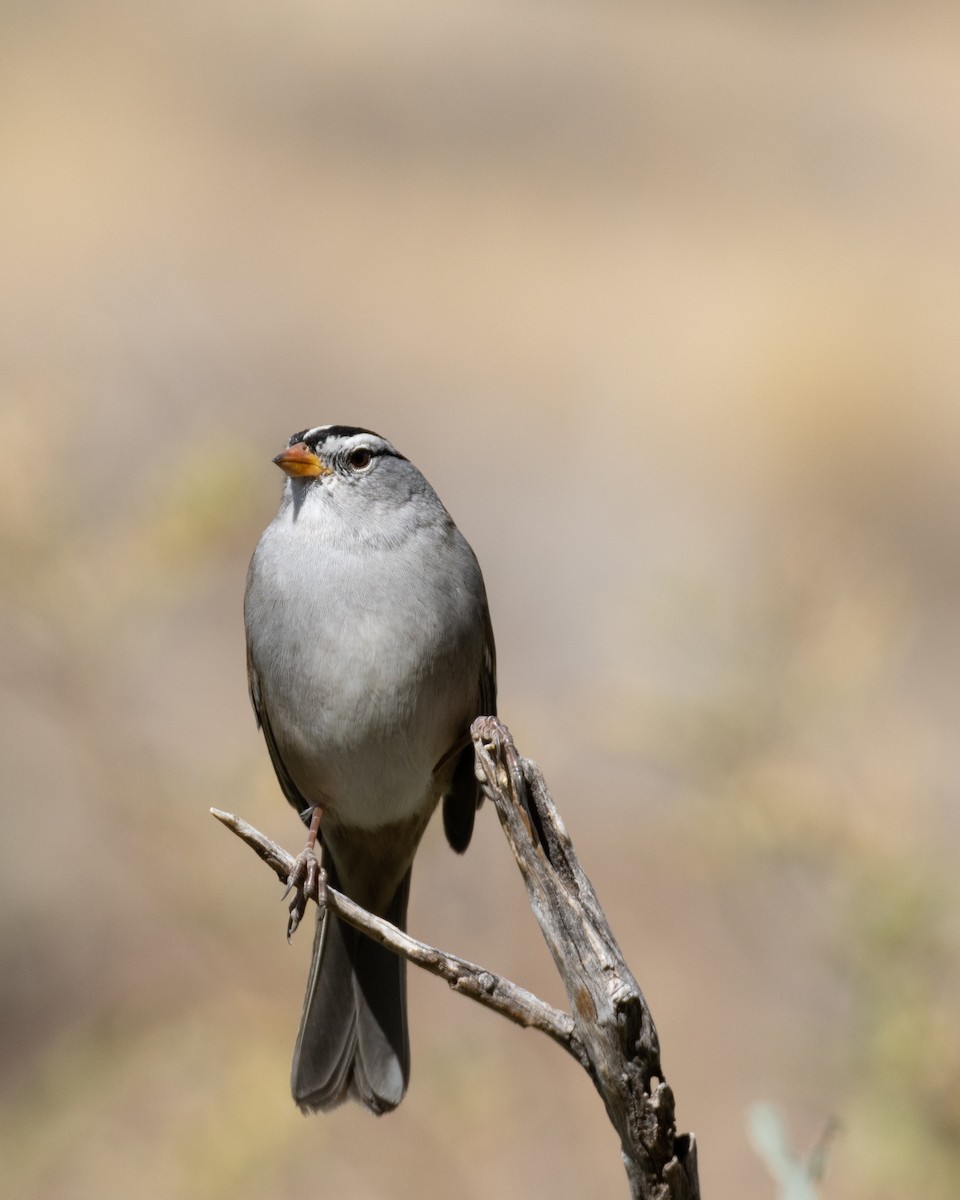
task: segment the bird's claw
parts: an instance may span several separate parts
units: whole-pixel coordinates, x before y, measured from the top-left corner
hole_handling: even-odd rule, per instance
[[[327,881],[325,872],[321,867],[312,849],[305,849],[296,859],[292,870],[287,880],[287,886],[282,898],[284,899],[293,892],[293,897],[290,902],[287,932],[287,940],[290,942],[306,910],[308,901],[312,899],[320,906],[324,901]]]

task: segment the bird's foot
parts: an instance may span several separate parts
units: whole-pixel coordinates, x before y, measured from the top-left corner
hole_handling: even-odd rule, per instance
[[[287,932],[287,941],[291,940],[305,912],[308,902],[311,898],[321,907],[325,902],[327,877],[312,848],[308,846],[296,859],[292,870],[287,880],[287,886],[282,899],[286,899],[293,891],[293,896],[290,902]]]

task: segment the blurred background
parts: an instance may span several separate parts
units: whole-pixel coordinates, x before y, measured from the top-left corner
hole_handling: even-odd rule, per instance
[[[413,1080],[404,1106],[379,1122],[353,1107],[305,1120],[289,1100],[287,1079],[311,933],[286,946],[279,885],[207,812],[211,804],[237,812],[295,851],[304,835],[276,784],[247,702],[241,604],[246,562],[282,488],[271,459],[294,429],[332,421],[380,430],[425,471],[475,548],[485,571],[500,654],[500,710],[524,753],[538,761],[656,1019],[681,1127],[698,1135],[703,1195],[719,1200],[776,1194],[746,1131],[750,1104],[775,1103],[800,1154],[838,1117],[824,1197],[954,1199],[960,1174],[959,686],[960,11],[950,3],[647,3],[510,0],[136,4],[48,2],[0,9],[0,773],[0,1191],[27,1200],[404,1196],[615,1197],[627,1192],[614,1136],[587,1078],[546,1039],[518,1030],[414,971],[410,983]],[[457,860],[432,826],[414,872],[411,931],[565,1002],[492,811],[485,808],[471,852]]]

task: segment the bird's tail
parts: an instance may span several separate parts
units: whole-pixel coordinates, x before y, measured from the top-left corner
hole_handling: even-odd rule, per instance
[[[408,1084],[410,1062],[406,1012],[406,961],[340,920],[334,914],[321,910],[318,915],[310,972],[292,1064],[291,1083],[293,1098],[303,1111],[328,1110],[353,1097],[378,1116],[398,1106]],[[407,871],[384,917],[399,928],[405,929],[411,872]],[[329,886],[340,888],[329,854],[324,855]]]

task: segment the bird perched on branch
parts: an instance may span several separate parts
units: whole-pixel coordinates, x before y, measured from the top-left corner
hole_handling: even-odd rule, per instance
[[[475,555],[423,474],[385,439],[363,428],[330,424],[296,433],[274,461],[287,475],[278,514],[264,532],[250,562],[244,603],[250,695],[280,786],[311,830],[296,873],[291,933],[318,878],[313,842],[321,843],[320,867],[328,881],[363,907],[404,929],[413,857],[428,821],[441,799],[446,838],[458,853],[468,848],[480,797],[468,728],[477,715],[495,715],[495,649],[484,584]],[[410,1079],[404,960],[321,910],[292,1068],[292,1095],[303,1110],[329,1109],[352,1097],[378,1115],[397,1107]]]

